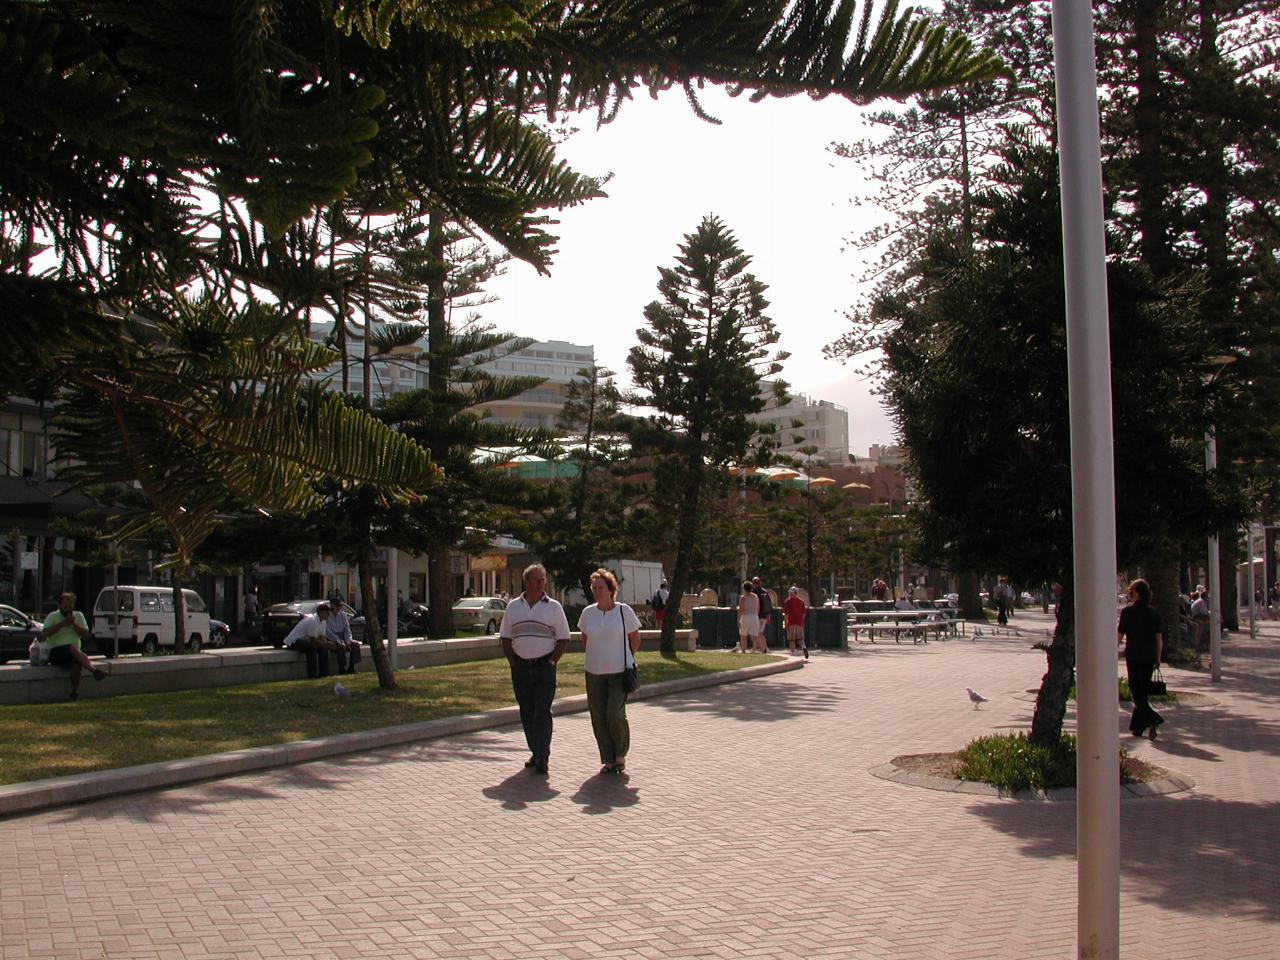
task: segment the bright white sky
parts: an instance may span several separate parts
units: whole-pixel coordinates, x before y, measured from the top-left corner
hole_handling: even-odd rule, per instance
[[[835,96],[819,103],[802,96],[753,104],[708,88],[700,99],[709,113],[724,121],[720,127],[696,118],[680,90],[670,91],[655,102],[645,92],[624,105],[617,120],[598,131],[591,121],[561,147],[561,155],[575,170],[592,175],[615,174],[604,190],[610,195],[565,212],[551,231],[561,238],[549,278],[518,262],[487,287],[499,300],[482,308],[483,318],[503,330],[540,339],[594,345],[597,362],[627,380],[625,358],[643,321],[642,308],[657,297],[658,267],[673,264],[679,242],[708,214],[720,216],[753,261],[750,270],[769,287],[770,315],[781,332],[780,348],[791,352],[783,373],[793,392],[841,404],[849,410],[850,452],[864,457],[871,443],[893,443],[893,426],[866,383],[849,366],[823,359],[821,349],[848,329],[844,314],[853,305],[867,261],[845,241],[875,223],[873,207],[854,208],[852,200],[872,193],[853,162],[836,157],[828,148],[831,141],[850,142],[866,136],[858,107]]]

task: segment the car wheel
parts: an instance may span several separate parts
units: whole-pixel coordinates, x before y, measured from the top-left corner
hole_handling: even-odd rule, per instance
[[[142,648],[144,655],[155,655],[158,651],[159,647],[158,642],[158,638],[153,634],[148,634],[144,639]]]
[[[219,649],[225,647],[228,642],[228,632],[218,629],[216,630],[211,630],[209,641],[210,648]]]
[[[197,653],[201,652],[203,645],[203,640],[199,634],[193,634],[190,638],[187,645],[190,652]]]
[[[490,618],[486,626],[486,633],[491,635],[498,632],[498,625],[496,621]]]

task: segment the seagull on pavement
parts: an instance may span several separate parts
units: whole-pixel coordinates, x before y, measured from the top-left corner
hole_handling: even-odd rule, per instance
[[[976,711],[979,707],[982,702],[988,702],[988,699],[970,688],[966,687],[966,690],[969,698],[973,704]]]

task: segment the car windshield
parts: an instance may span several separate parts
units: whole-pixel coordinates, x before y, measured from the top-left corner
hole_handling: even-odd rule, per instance
[[[487,598],[465,598],[460,600],[455,604],[455,608],[476,608],[483,607],[487,602]]]
[[[322,602],[329,602],[318,600],[305,600],[303,601],[294,601],[275,605],[269,609],[268,613],[277,613],[294,612],[304,615],[314,614],[318,605]],[[354,615],[355,611],[343,602],[342,607],[343,612],[350,616]]]

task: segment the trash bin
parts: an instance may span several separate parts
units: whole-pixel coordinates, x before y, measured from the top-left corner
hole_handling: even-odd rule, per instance
[[[692,628],[697,631],[697,647],[714,649],[723,645],[723,639],[719,636],[720,622],[720,609],[715,607],[695,607],[691,609]]]
[[[806,642],[811,647],[822,649],[848,649],[847,615],[844,609],[836,607],[808,608],[806,616]]]

